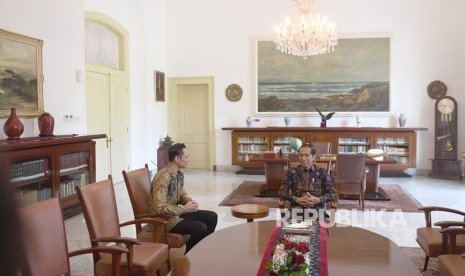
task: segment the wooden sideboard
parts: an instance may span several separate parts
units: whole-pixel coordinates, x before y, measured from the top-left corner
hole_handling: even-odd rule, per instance
[[[294,137],[300,138],[304,142],[327,141],[331,143],[331,153],[335,154],[340,153],[353,153],[360,152],[364,153],[370,149],[374,148],[383,149],[389,157],[393,158],[396,162],[391,164],[381,164],[381,173],[402,173],[406,168],[416,168],[416,139],[417,131],[426,131],[428,128],[396,128],[364,127],[360,128],[354,127],[329,127],[325,128],[315,127],[267,127],[261,128],[247,127],[243,128],[225,127],[221,129],[231,131],[232,158],[232,165],[237,165],[242,167],[245,172],[258,173],[262,173],[264,165],[260,158],[254,158],[268,151],[272,151],[275,146],[280,146],[284,155],[291,153],[290,140]]]
[[[49,137],[33,137],[14,140],[0,140],[0,185],[11,185],[15,190],[15,195],[19,205],[29,204],[55,196],[60,193],[62,207],[65,216],[68,217],[81,211],[74,187],[87,185],[95,182],[96,175],[95,158],[95,139],[106,138],[105,134],[83,136],[69,135],[60,135]]]

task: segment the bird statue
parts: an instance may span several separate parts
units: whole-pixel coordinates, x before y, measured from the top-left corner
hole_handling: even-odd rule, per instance
[[[321,117],[321,120],[320,127],[326,127],[326,121],[330,119],[335,113],[336,112],[331,112],[326,115],[323,114],[319,109],[315,107],[316,111],[317,110]]]

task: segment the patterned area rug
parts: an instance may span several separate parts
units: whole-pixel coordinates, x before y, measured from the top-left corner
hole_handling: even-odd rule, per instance
[[[413,262],[418,268],[421,271],[423,267],[425,258],[425,254],[423,250],[421,248],[411,247],[401,247],[402,250],[411,258]],[[429,260],[428,267],[426,271],[422,271],[422,274],[426,276],[438,276],[440,275],[438,271],[437,272],[438,263],[438,259],[436,258],[430,258]]]
[[[379,210],[383,209],[387,211],[392,211],[396,209],[400,209],[405,212],[419,212],[417,208],[421,205],[414,199],[403,189],[399,185],[391,184],[379,185],[379,189],[392,199],[388,201],[365,200],[365,209],[374,210]],[[279,204],[279,199],[274,197],[258,197],[254,196],[264,189],[264,182],[258,181],[245,181],[240,184],[238,188],[233,191],[220,202],[218,206],[232,206],[240,204],[262,204],[272,208],[278,208]],[[362,209],[357,200],[351,200],[341,199],[338,203],[338,209]]]

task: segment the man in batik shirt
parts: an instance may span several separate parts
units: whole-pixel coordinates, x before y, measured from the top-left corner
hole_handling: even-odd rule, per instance
[[[282,202],[288,201],[290,204],[290,210],[294,209],[313,209],[317,210],[324,209],[326,202],[335,202],[337,199],[337,193],[332,183],[330,176],[325,169],[317,167],[314,163],[316,152],[311,144],[303,144],[299,150],[299,159],[300,163],[297,167],[289,169],[284,178],[283,184],[280,189],[280,197]],[[301,210],[300,215],[305,214]]]
[[[168,151],[168,157],[169,163],[157,173],[152,182],[149,202],[152,212],[157,215],[172,215],[167,224],[169,233],[185,234],[189,234],[190,238],[186,245],[186,253],[196,244],[205,237],[214,232],[217,224],[217,213],[207,210],[200,210],[197,202],[193,200],[188,195],[184,188],[184,174],[181,169],[186,168],[189,162],[189,156],[185,145],[178,143],[171,146]]]

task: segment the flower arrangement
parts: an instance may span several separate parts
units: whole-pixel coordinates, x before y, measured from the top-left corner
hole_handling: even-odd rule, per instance
[[[286,235],[281,237],[277,243],[271,260],[267,264],[266,268],[270,275],[275,276],[302,276],[307,275],[308,265],[308,255],[309,249],[308,240],[304,241],[302,236],[294,235]]]

